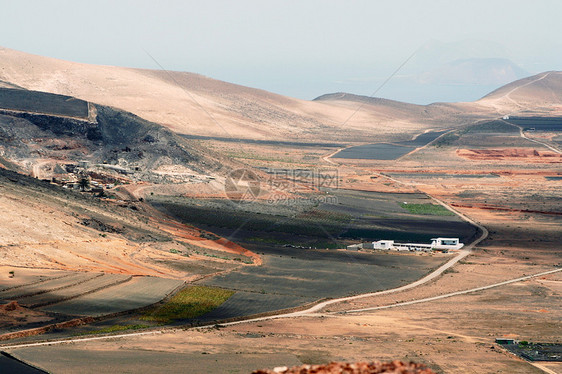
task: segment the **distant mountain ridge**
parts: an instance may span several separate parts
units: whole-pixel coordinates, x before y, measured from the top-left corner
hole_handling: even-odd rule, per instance
[[[345,93],[323,95],[312,101],[301,100],[213,79],[191,73],[92,65],[71,62],[29,54],[0,47],[0,81],[5,85],[71,96],[91,103],[116,107],[145,119],[162,125],[179,134],[263,140],[345,142],[377,140],[404,140],[404,136],[413,136],[429,129],[443,129],[470,123],[480,119],[493,118],[518,109],[518,100],[535,113],[558,111],[562,100],[547,83],[559,76],[549,75],[540,83],[521,89],[500,100],[492,94],[479,101],[466,103],[436,103],[428,105],[417,105],[391,100],[367,97]],[[502,92],[501,88],[493,92]]]
[[[437,107],[461,108],[471,104],[475,110],[483,110],[487,107],[494,106],[504,106],[506,110],[519,110],[524,109],[534,111],[544,111],[545,115],[562,112],[562,71],[550,71],[523,78],[500,87],[473,103],[436,103],[425,105],[418,105],[380,98],[357,95],[341,92],[322,95],[314,99],[320,101],[343,102],[355,102],[372,105],[381,105],[415,111],[422,109],[426,112]]]
[[[562,71],[548,71],[523,78],[504,85],[484,96],[482,99],[488,99],[503,96],[511,92],[517,91],[518,96],[531,96],[541,92],[544,94],[553,94],[562,93]],[[555,101],[562,100],[559,96]],[[551,97],[555,98],[556,96]]]
[[[436,69],[421,74],[418,78],[422,83],[426,84],[430,83],[434,84],[463,85],[502,85],[524,77],[529,74],[507,58],[469,58],[467,59],[458,59],[445,64]]]
[[[334,93],[324,94],[312,100],[315,101],[325,101],[336,100],[357,101],[361,101],[375,105],[385,105],[398,106],[406,108],[419,108],[424,106],[394,100],[377,97],[373,97],[358,95],[350,93],[338,92]]]

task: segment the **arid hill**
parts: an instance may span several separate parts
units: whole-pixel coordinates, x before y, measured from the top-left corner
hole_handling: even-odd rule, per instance
[[[147,120],[162,124],[179,133],[212,136],[264,139],[306,138],[310,134],[324,133],[330,138],[330,128],[343,121],[352,113],[351,109],[345,110],[320,103],[312,103],[211,79],[197,74],[81,64],[33,55],[8,49],[0,49],[0,80],[27,89],[54,93],[76,97],[90,102],[117,107],[135,114]]]
[[[499,111],[506,115],[519,114],[541,114],[560,115],[562,112],[562,72],[556,71],[552,71],[542,73],[515,81],[499,88],[476,102],[481,105],[494,107]]]
[[[547,113],[560,110],[561,97],[556,89],[561,73],[545,73],[539,84],[526,84],[540,77],[518,81],[498,90],[476,103],[445,104],[441,103],[421,106],[347,94],[335,94],[325,95],[313,101],[305,101],[221,81],[191,73],[82,64],[33,55],[0,47],[0,84],[4,87],[18,87],[76,97],[97,104],[114,106],[135,114],[147,120],[161,124],[180,134],[219,137],[278,140],[364,141],[371,139],[396,138],[399,133],[414,134],[428,129],[447,128],[472,122],[479,119],[496,117],[524,107],[538,113]],[[530,99],[531,94],[541,100]],[[504,92],[514,90],[508,95]]]
[[[203,174],[219,170],[229,164],[229,160],[212,158],[207,150],[203,151],[189,141],[175,134],[164,127],[118,109],[90,103],[73,97],[20,89],[0,88],[0,137],[1,157],[5,160],[4,167],[28,173],[41,178],[49,178],[56,174],[65,174],[71,166],[86,161],[91,166],[97,165],[111,174],[127,174],[136,180],[161,181],[163,175],[153,172],[158,169],[168,169],[178,167],[191,170],[192,174]]]

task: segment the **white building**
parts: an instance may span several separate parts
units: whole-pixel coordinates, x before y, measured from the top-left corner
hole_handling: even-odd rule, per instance
[[[456,250],[460,249],[465,245],[462,243],[460,243],[459,238],[443,238],[439,237],[441,238],[435,238],[431,239],[432,241],[431,246],[435,249],[451,249]]]
[[[371,249],[380,250],[410,251],[419,251],[430,252],[434,250],[457,250],[462,248],[464,244],[460,242],[459,238],[442,238],[440,237],[431,239],[431,244],[419,243],[398,243],[393,240],[382,240],[371,242],[351,245],[347,246],[347,250]]]
[[[394,248],[394,240],[378,240],[380,241],[372,242],[373,248],[374,249],[378,249],[389,250]]]
[[[421,251],[430,252],[434,249],[433,248],[431,244],[409,243],[395,243],[393,247],[393,249],[400,251]]]

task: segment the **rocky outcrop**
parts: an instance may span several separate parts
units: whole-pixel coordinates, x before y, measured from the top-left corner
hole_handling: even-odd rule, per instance
[[[256,370],[252,374],[337,374],[375,374],[379,373],[428,374],[435,374],[435,372],[424,365],[412,362],[406,363],[397,360],[395,361],[383,363],[378,361],[370,362],[346,363],[340,362],[334,362],[324,365],[306,365],[289,368],[285,367],[281,367],[270,370]]]

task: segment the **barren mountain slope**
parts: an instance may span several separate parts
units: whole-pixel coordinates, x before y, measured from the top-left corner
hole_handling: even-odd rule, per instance
[[[221,81],[190,73],[82,64],[29,54],[0,47],[0,83],[5,87],[18,87],[72,96],[98,104],[114,106],[135,114],[145,119],[162,124],[179,133],[204,136],[277,140],[369,141],[395,138],[398,133],[414,134],[428,129],[449,128],[485,118],[493,118],[524,109],[543,114],[561,111],[560,72],[545,73],[512,83],[473,103],[438,103],[422,106],[347,94],[330,94],[313,101],[300,100]]]
[[[129,175],[129,179],[160,182],[165,182],[165,175],[157,171],[163,168],[167,169],[179,167],[183,170],[189,170],[190,175],[206,175],[230,170],[233,162],[202,147],[195,142],[183,138],[162,126],[145,120],[134,115],[120,110],[83,101],[72,97],[26,90],[0,87],[0,156],[16,166],[3,164],[10,169],[23,171],[40,178],[50,178],[55,174],[65,174],[71,166],[87,161],[91,167],[95,167],[115,176]]]
[[[313,100],[323,102],[339,107],[360,108],[360,112],[364,111],[371,114],[375,123],[395,123],[410,124],[403,129],[415,129],[422,130],[428,128],[448,128],[457,125],[466,124],[473,121],[484,118],[492,118],[497,115],[493,108],[486,107],[473,103],[435,103],[427,105],[418,105],[397,101],[374,97],[370,97],[345,93],[336,93],[332,94],[325,94]]]
[[[35,179],[0,169],[0,212],[0,246],[2,250],[0,254],[0,266],[10,266],[67,270],[104,271],[112,273],[122,273],[159,276],[163,274],[178,275],[144,260],[144,256],[150,254],[157,257],[168,256],[165,252],[156,250],[157,246],[149,245],[150,239],[159,236],[158,231],[138,220],[141,214],[113,205],[101,202],[91,197],[65,191],[61,188]],[[143,260],[135,260],[134,255],[143,250]],[[90,224],[97,221],[97,225]]]
[[[495,107],[504,115],[525,113],[532,112],[542,114],[558,115],[562,114],[562,72],[556,71],[551,71],[538,74],[533,76],[518,80],[499,88],[476,102],[485,106]]]
[[[255,138],[280,138],[288,136],[296,137],[306,135],[309,131],[320,132],[332,121],[341,122],[352,112],[321,104],[292,99],[262,91],[218,81],[191,73],[168,72],[82,64],[38,56],[7,49],[0,49],[0,80],[29,89],[72,96],[96,103],[115,106],[136,114],[146,119],[163,124],[179,133],[212,136]]]
[[[370,137],[392,136],[401,131],[413,133],[426,129],[453,124],[449,121],[455,115],[466,113],[468,109],[478,112],[474,105],[468,107],[445,105],[438,105],[426,107],[383,100],[365,104],[356,100],[336,100],[332,97],[328,100],[304,101],[208,78],[197,74],[82,64],[33,55],[0,47],[0,80],[10,84],[32,89],[77,97],[94,103],[115,106],[138,115],[145,119],[163,124],[178,133],[195,135],[275,140],[355,140]],[[476,115],[488,115],[491,109],[485,106],[485,111]]]

